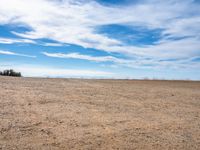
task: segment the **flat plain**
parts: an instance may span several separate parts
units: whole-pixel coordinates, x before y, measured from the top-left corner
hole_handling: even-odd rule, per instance
[[[200,148],[200,82],[194,81],[165,81],[131,80],[97,80],[75,79],[16,78],[12,77],[0,77],[0,149],[5,150],[13,149],[54,150],[67,149],[71,150],[86,149],[88,150],[99,149],[107,150],[112,149],[128,150],[139,149],[158,149],[163,150],[167,149],[188,150],[196,150]]]

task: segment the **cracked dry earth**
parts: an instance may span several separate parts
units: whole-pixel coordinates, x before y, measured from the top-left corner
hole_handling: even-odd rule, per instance
[[[98,149],[106,150],[113,149],[127,150],[140,149],[158,149],[163,150],[168,149],[191,150],[200,149],[200,82],[184,81],[155,81],[123,80],[94,80],[72,79],[48,79],[0,77],[0,149],[3,150],[17,149],[21,150],[25,149],[42,150],[72,150],[85,149],[89,150]]]

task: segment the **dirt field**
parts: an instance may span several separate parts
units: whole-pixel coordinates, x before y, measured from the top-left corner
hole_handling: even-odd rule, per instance
[[[106,149],[125,149],[129,150],[136,149],[158,149],[162,150],[167,149],[191,150],[200,148],[200,82],[182,81],[139,81],[117,80],[86,80],[64,79],[42,79],[24,78],[0,77],[0,149],[4,150],[15,149],[32,149],[36,150],[63,149],[75,150],[80,149]]]

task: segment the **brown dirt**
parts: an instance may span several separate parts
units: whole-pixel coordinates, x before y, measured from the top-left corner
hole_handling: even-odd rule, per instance
[[[4,150],[11,149],[29,149],[38,150],[75,149],[128,149],[158,149],[162,150],[167,149],[191,150],[200,148],[200,82],[182,81],[156,81],[102,80],[55,79],[14,78],[12,77],[0,77],[0,149]]]

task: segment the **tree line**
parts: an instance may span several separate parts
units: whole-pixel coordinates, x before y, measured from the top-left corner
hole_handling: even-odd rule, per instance
[[[20,77],[22,76],[20,72],[16,72],[12,69],[7,69],[9,70],[0,71],[0,75],[3,76],[7,76]]]

